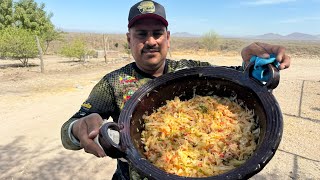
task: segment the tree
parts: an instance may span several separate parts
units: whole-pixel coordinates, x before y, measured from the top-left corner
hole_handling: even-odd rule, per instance
[[[48,48],[50,44],[53,40],[61,40],[62,36],[61,36],[63,32],[60,30],[56,30],[54,25],[52,24],[51,19],[53,16],[52,12],[47,14],[45,10],[44,11],[45,6],[44,2],[39,5],[33,0],[21,0],[19,1],[14,3],[14,7],[15,11],[14,14],[14,18],[15,26],[23,29],[27,29],[32,31],[41,38],[42,42],[42,49],[44,49],[44,53],[46,53]]]
[[[86,56],[89,55],[93,55],[94,52],[89,49],[86,45],[85,41],[81,38],[77,38],[70,43],[65,44],[60,50],[60,54],[66,57],[73,58],[75,58],[81,61],[84,61]]]
[[[0,30],[3,29],[7,27],[11,27],[12,26],[14,21],[13,16],[13,1],[11,0],[0,0]]]
[[[24,66],[28,66],[28,59],[38,56],[36,52],[37,48],[36,44],[35,37],[36,36],[40,37],[42,49],[44,49],[46,53],[50,43],[54,40],[62,39],[61,38],[62,31],[56,30],[50,19],[54,15],[51,13],[47,14],[47,13],[44,9],[46,4],[42,3],[39,5],[33,0],[21,0],[14,2],[11,0],[0,0],[0,30],[2,31],[0,35],[1,38],[0,43],[1,49],[0,56],[5,57],[9,57],[13,58],[18,59],[22,62]]]
[[[211,51],[217,49],[219,47],[219,43],[220,39],[219,35],[213,31],[211,31],[204,33],[204,35],[202,37],[202,43],[207,51]]]
[[[17,28],[11,27],[10,27],[0,30],[0,56],[3,57],[7,57],[20,60],[22,62],[23,66],[28,66],[28,59],[37,57],[38,54],[37,47],[35,39],[35,34],[28,30]]]
[[[19,1],[14,3],[14,8],[15,10],[14,15],[15,25],[20,28],[32,30],[34,32],[38,35],[44,34],[46,32],[53,26],[50,20],[50,18],[54,15],[51,13],[47,14],[45,10],[44,11],[45,5],[46,4],[42,3],[41,3],[38,8],[38,4],[32,0],[21,0]]]
[[[59,29],[55,30],[53,26],[52,28],[48,29],[48,31],[41,36],[41,38],[44,42],[43,46],[44,52],[42,53],[47,54],[47,52],[51,42],[55,40],[63,41],[61,40],[63,40],[63,36],[61,36],[65,33],[61,30]]]

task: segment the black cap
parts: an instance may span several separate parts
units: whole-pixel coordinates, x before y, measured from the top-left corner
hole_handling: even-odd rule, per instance
[[[139,2],[131,7],[128,18],[128,28],[129,28],[138,20],[144,18],[154,18],[160,20],[167,28],[168,24],[168,23],[166,19],[166,15],[164,7],[158,3],[153,1],[146,0],[144,1]]]

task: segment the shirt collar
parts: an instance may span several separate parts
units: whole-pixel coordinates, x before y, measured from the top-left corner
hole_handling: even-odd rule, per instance
[[[156,78],[156,77],[147,73],[146,73],[140,69],[138,67],[134,61],[133,66],[133,67],[135,70],[137,72],[143,76],[147,78],[153,79]],[[168,63],[166,59],[165,64],[165,66],[163,71],[163,75],[164,74],[168,73]]]

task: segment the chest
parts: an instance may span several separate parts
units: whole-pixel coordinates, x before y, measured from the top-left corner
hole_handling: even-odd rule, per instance
[[[132,76],[126,75],[123,76],[119,76],[119,77],[117,80],[115,89],[115,94],[116,102],[120,109],[122,109],[124,105],[139,88],[151,79],[147,78],[140,78]]]

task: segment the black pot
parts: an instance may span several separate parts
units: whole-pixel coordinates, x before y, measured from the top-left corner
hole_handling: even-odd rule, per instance
[[[118,123],[106,123],[100,130],[100,137],[99,141],[108,156],[115,158],[123,158],[127,160],[130,165],[136,169],[141,176],[150,179],[172,179],[176,180],[189,179],[201,179],[205,180],[218,179],[245,179],[249,178],[263,169],[266,164],[270,161],[278,147],[281,140],[283,128],[283,122],[281,110],[274,96],[272,95],[271,90],[277,86],[279,81],[279,73],[273,66],[269,65],[269,69],[272,76],[271,80],[265,85],[249,76],[250,70],[242,72],[222,67],[197,67],[188,69],[184,69],[173,73],[168,73],[148,82],[135,92],[135,93],[127,102],[121,112]],[[223,97],[235,97],[239,102],[243,102],[246,107],[254,110],[255,114],[258,118],[260,127],[260,137],[255,151],[251,157],[242,165],[232,170],[220,175],[201,178],[188,178],[170,174],[158,168],[148,161],[143,154],[144,150],[141,140],[141,134],[143,127],[142,115],[146,113],[150,114],[156,109],[165,104],[166,100],[172,100],[176,96],[180,96],[180,99],[184,100],[193,98],[195,94],[204,96],[209,95],[217,95]],[[114,143],[108,135],[108,129],[118,130],[120,136],[120,140],[119,144]]]

